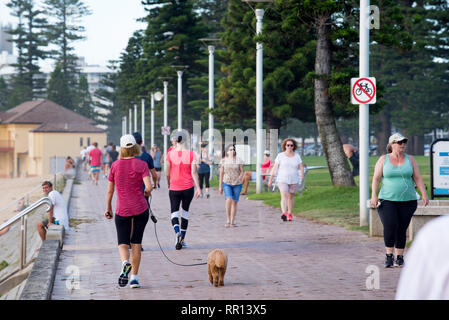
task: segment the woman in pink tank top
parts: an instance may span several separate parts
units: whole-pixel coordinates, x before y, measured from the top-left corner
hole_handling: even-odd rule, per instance
[[[167,154],[167,165],[166,174],[169,191],[169,195],[171,206],[171,219],[175,234],[175,246],[176,250],[180,250],[181,248],[186,246],[185,239],[188,224],[190,204],[194,196],[198,198],[200,194],[199,182],[197,170],[197,161],[195,153],[186,149],[185,144],[187,136],[184,132],[178,131],[173,135],[177,142],[176,146]],[[193,191],[196,187],[196,193]],[[178,222],[181,217],[181,223]]]

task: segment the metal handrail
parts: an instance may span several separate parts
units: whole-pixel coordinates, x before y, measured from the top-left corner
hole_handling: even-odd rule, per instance
[[[19,199],[25,199],[25,205],[29,205],[29,200],[30,194],[34,193],[36,191],[43,187],[41,186],[43,185],[39,184],[34,187],[34,188],[23,194],[18,197],[19,200],[16,200],[12,201],[5,206],[1,208],[0,209],[0,213],[11,207],[19,201],[21,200]],[[60,172],[56,173],[57,176],[66,174],[64,173],[66,172]],[[56,188],[56,184],[55,182],[54,188]]]
[[[46,211],[48,212],[51,209],[52,203],[49,197],[44,197],[42,198],[20,212],[20,213],[6,221],[6,222],[0,225],[0,230],[4,229],[11,225],[15,222],[20,219],[21,220],[19,248],[20,256],[20,270],[23,270],[26,265],[26,251],[27,245],[26,241],[27,237],[27,224],[28,214],[41,206],[46,204],[48,207]]]
[[[15,216],[9,219],[4,223],[0,225],[0,230],[1,230],[9,226],[15,222],[19,219],[28,214],[32,211],[44,204],[48,204],[47,212],[49,211],[52,205],[52,203],[49,197],[44,197],[42,198],[23,210]]]

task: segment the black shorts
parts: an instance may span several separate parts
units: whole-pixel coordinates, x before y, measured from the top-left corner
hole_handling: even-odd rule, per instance
[[[147,209],[141,214],[128,217],[123,217],[116,214],[115,217],[115,221],[117,233],[118,245],[123,244],[131,245],[131,243],[136,244],[141,244],[142,242],[144,230],[149,219],[149,210]]]
[[[161,171],[161,167],[155,167],[155,171],[160,172]]]
[[[48,218],[43,220],[42,221],[44,228],[48,229],[46,228],[48,228],[47,226],[49,222],[49,219]],[[52,221],[52,223],[55,224],[55,219],[53,216]]]

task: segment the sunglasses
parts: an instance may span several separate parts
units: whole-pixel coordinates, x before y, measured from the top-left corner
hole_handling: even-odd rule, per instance
[[[286,144],[287,147],[293,147],[295,145],[291,144]]]
[[[401,141],[400,141],[394,142],[399,145],[406,144],[407,144],[407,140],[403,140]]]
[[[229,151],[234,151],[236,149],[231,148],[229,149],[227,150]]]

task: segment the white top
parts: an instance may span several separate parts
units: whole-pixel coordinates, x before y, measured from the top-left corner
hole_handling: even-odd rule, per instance
[[[293,157],[287,157],[284,152],[278,154],[275,160],[275,164],[279,164],[277,175],[277,182],[280,182],[290,184],[297,184],[300,182],[299,171],[299,166],[302,162],[301,157],[295,153]]]
[[[69,221],[66,202],[65,201],[61,194],[57,191],[56,190],[52,190],[48,195],[54,207],[53,208],[53,217],[60,222],[59,223],[59,224],[64,226],[65,230],[69,230]]]
[[[400,275],[396,295],[396,300],[445,300],[449,299],[449,257],[447,254],[449,251],[449,216],[445,215],[437,218],[433,219],[422,227],[413,242],[405,257],[404,267]]]

